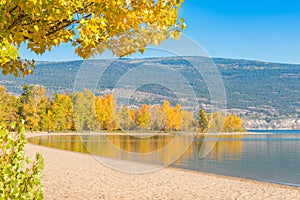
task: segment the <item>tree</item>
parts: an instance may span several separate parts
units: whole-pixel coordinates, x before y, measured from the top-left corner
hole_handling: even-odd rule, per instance
[[[10,128],[10,126],[9,125],[17,120],[17,98],[11,94],[7,93],[5,87],[0,85],[0,126]]]
[[[165,100],[163,105],[163,109],[166,117],[164,130],[167,131],[173,130],[176,131],[180,130],[181,126],[181,108],[180,104],[176,104],[176,106],[175,107],[171,107],[170,102],[166,100]]]
[[[77,92],[73,94],[72,97],[74,112],[74,117],[73,115],[75,130],[83,130],[84,119],[85,109],[84,102],[85,98],[83,92]]]
[[[50,118],[50,122],[52,126],[53,127],[49,129],[51,130],[64,131],[68,130],[72,130],[73,126],[74,126],[73,121],[73,110],[72,101],[70,97],[68,95],[64,94],[56,94],[52,103],[51,104],[50,109],[48,113]]]
[[[23,87],[23,92],[20,97],[19,100],[20,101],[19,114],[20,118],[25,120],[25,126],[27,130],[30,130],[37,131],[42,129],[42,124],[43,118],[47,117],[47,104],[48,100],[46,96],[45,95],[46,91],[43,87],[36,85],[31,85],[29,86],[27,85]]]
[[[205,111],[203,110],[205,109],[200,109],[202,110],[199,110],[197,117],[199,131],[202,132],[208,131],[207,130],[208,126],[209,122],[208,124],[208,119]]]
[[[158,105],[154,105],[150,110],[150,115],[151,121],[150,126],[151,130],[162,131],[160,130],[164,129],[166,119],[166,115],[165,115],[163,107]]]
[[[166,116],[165,125],[164,130],[167,131],[171,130],[172,124],[172,112],[171,108],[170,103],[169,101],[165,100],[163,106],[164,112]]]
[[[136,112],[136,117],[135,121],[137,126],[142,129],[149,129],[150,127],[150,120],[151,122],[150,113],[150,109],[151,107],[149,105],[143,104],[141,108],[139,108]]]
[[[223,124],[222,131],[223,132],[230,132],[228,133],[237,132],[243,132],[245,131],[242,126],[243,126],[243,122],[241,118],[236,115],[235,115],[230,114],[226,116]]]
[[[150,0],[146,1],[120,0],[54,0],[50,1],[34,0],[11,0],[11,1],[0,1],[0,67],[4,74],[13,74],[16,76],[32,73],[33,61],[28,61],[22,62],[18,52],[21,44],[24,43],[32,51],[37,54],[42,54],[47,50],[51,50],[53,46],[57,46],[63,43],[71,43],[75,48],[75,52],[81,57],[86,58],[96,53],[103,53],[106,48],[119,56],[123,56],[137,51],[144,52],[146,45],[151,44],[158,44],[169,37],[178,38],[181,30],[185,28],[184,19],[178,19],[178,10],[181,6],[183,0],[160,0],[156,1]]]
[[[193,122],[194,118],[193,113],[189,112],[185,110],[182,110],[181,113],[182,118],[181,121],[181,130],[184,131],[188,131],[192,130],[193,126]]]
[[[135,125],[134,120],[135,122],[134,114],[134,110],[130,110],[128,106],[123,106],[125,107],[120,108],[117,113],[117,119],[119,127],[119,128],[125,131],[131,130],[134,129]],[[131,113],[131,112],[133,111],[133,117]]]
[[[172,109],[172,118],[173,124],[172,122],[173,127],[172,125],[172,130],[179,131],[181,127],[181,108],[180,104],[175,104],[177,105],[173,108]]]
[[[74,125],[76,130],[97,130],[99,126],[98,126],[96,113],[95,110],[95,104],[96,98],[94,94],[90,91],[86,89],[85,88],[83,92],[77,92],[73,94],[73,110],[74,114],[73,119],[74,117]]]
[[[225,118],[223,114],[222,116],[222,113],[218,112],[216,113],[212,113],[210,114],[209,127],[209,132],[216,133],[218,133],[222,131],[222,130],[224,119]]]
[[[115,130],[117,129],[116,116],[116,101],[113,95],[108,94],[103,97],[97,97],[95,101],[95,110],[99,125],[99,127],[103,130]]]

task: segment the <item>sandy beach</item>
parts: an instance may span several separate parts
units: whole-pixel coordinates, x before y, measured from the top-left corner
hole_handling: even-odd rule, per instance
[[[116,171],[104,166],[90,155],[53,149],[35,145],[26,144],[26,153],[32,156],[37,152],[42,153],[45,160],[45,168],[43,171],[43,179],[44,195],[45,199],[110,199],[300,199],[300,189],[292,187],[241,179],[176,169],[169,168],[165,168],[156,172],[145,174],[133,174]]]

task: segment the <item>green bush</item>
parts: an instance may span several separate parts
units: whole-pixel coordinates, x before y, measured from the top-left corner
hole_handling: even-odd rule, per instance
[[[19,131],[15,132],[10,132],[6,129],[0,126],[0,192],[0,200],[5,199],[43,199],[42,186],[41,182],[42,176],[41,172],[43,168],[43,158],[41,154],[36,154],[35,160],[33,161],[28,157],[25,156],[24,146],[27,142],[25,135],[25,128],[23,127],[19,128]]]

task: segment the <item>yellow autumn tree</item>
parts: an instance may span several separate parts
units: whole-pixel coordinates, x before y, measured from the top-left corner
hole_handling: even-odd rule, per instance
[[[176,106],[172,108],[169,101],[165,100],[163,106],[164,111],[166,116],[165,127],[165,131],[169,131],[172,130],[176,131],[180,130],[181,126],[181,108],[180,104],[176,104]]]
[[[243,128],[243,122],[241,118],[236,115],[234,115],[230,114],[226,116],[223,124],[222,131],[223,132],[230,132],[228,133],[237,132],[244,132],[245,130]]]
[[[165,112],[166,117],[164,130],[166,131],[171,130],[172,124],[172,112],[171,108],[170,103],[169,101],[165,100],[163,104],[164,114]]]
[[[58,46],[62,43],[71,43],[75,47],[75,51],[80,57],[87,58],[94,53],[102,53],[106,48],[118,56],[123,56],[137,51],[144,52],[146,45],[151,44],[158,44],[169,37],[178,38],[181,30],[185,28],[184,20],[178,18],[178,10],[181,6],[183,0],[160,0],[156,1],[150,0],[145,1],[123,0],[55,0],[48,1],[40,0],[2,0],[0,3],[0,67],[4,74],[25,75],[32,72],[33,62],[29,61],[23,62],[19,54],[20,44],[26,44],[29,49],[37,54],[42,54],[47,50],[51,50],[54,46]]]
[[[109,94],[108,94],[103,97],[97,97],[95,101],[95,110],[100,128],[103,130],[115,130],[118,128],[116,120],[116,101],[113,95]]]
[[[31,85],[29,86],[27,85],[23,87],[23,92],[20,97],[21,104],[20,105],[19,112],[20,118],[25,120],[25,126],[27,130],[38,131],[43,129],[42,124],[43,120],[47,117],[47,106],[48,100],[46,96],[45,97],[46,92],[45,88],[41,86],[37,85]]]
[[[173,108],[172,109],[172,130],[179,131],[181,127],[181,108],[180,104],[175,104],[177,105]]]
[[[139,108],[136,112],[136,117],[135,122],[138,127],[142,129],[149,129],[150,127],[150,123],[151,119],[150,114],[150,109],[151,107],[149,105],[143,104],[141,108]]]
[[[0,85],[0,126],[9,128],[11,123],[16,122],[17,118],[17,98],[11,94],[6,92],[6,90],[5,86]]]
[[[73,111],[72,100],[69,95],[63,94],[56,94],[48,112],[48,116],[50,117],[49,123],[51,123],[50,128],[52,125],[52,129],[49,130],[62,131],[70,130],[74,127],[73,118]]]

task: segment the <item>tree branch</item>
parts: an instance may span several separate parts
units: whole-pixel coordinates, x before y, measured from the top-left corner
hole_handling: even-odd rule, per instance
[[[91,17],[92,14],[91,13],[79,19],[75,20],[70,20],[72,21],[66,20],[66,22],[64,23],[67,23],[62,25],[62,26],[59,27],[58,28],[59,24],[55,26],[52,27],[56,27],[52,30],[49,30],[51,31],[47,33],[46,36],[49,36],[69,26],[73,24],[78,23],[83,19],[89,19],[87,18]],[[64,22],[60,22],[61,25]]]

